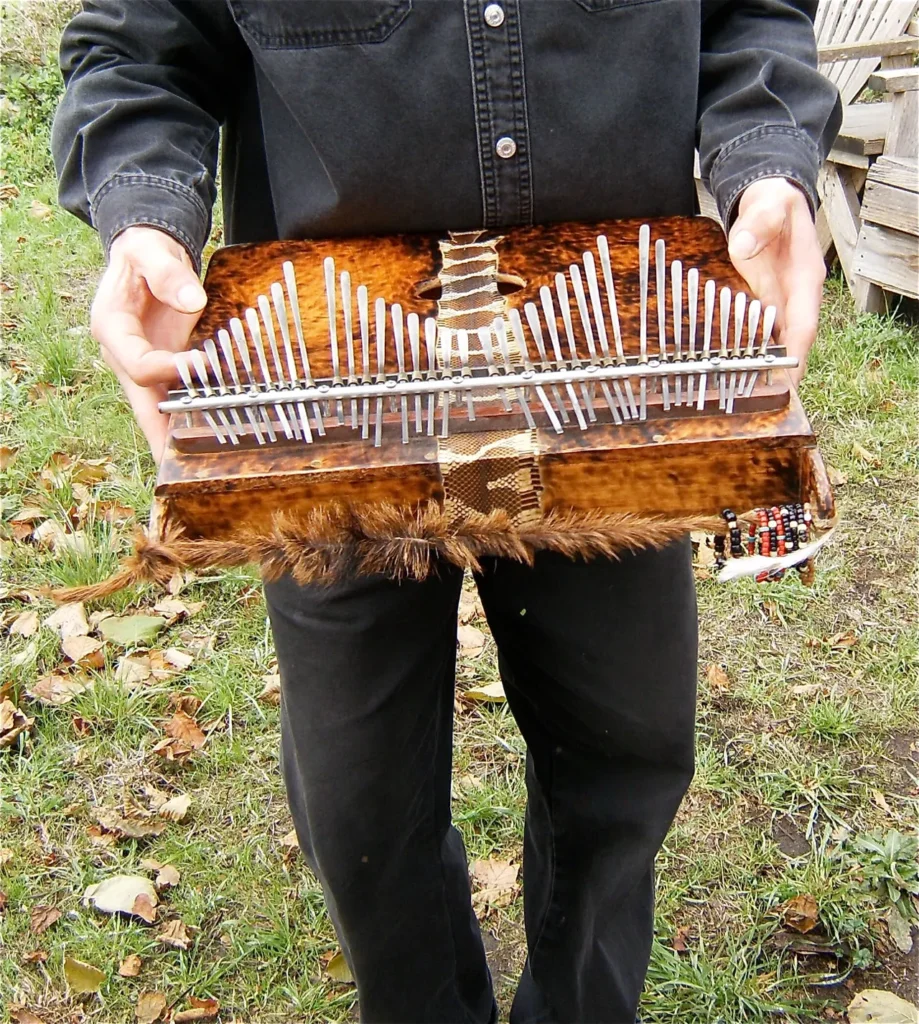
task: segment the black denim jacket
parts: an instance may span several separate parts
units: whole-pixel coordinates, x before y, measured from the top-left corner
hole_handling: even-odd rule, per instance
[[[62,205],[97,227],[107,248],[118,232],[135,223],[160,226],[182,242],[197,260],[208,235],[222,127],[224,208],[227,241],[486,226],[694,212],[693,151],[698,144],[703,172],[727,223],[742,189],[758,178],[779,174],[799,183],[815,206],[815,176],[841,122],[836,89],[815,71],[814,0],[89,0],[63,33],[61,60],[67,88],[53,131]]]

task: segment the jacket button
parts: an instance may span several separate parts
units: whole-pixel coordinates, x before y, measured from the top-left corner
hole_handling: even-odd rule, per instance
[[[508,159],[514,156],[517,151],[517,143],[511,138],[506,136],[498,139],[496,143],[496,151],[498,156],[504,159]]]
[[[503,9],[498,3],[491,3],[486,6],[484,10],[484,19],[487,25],[493,28],[497,28],[501,26],[505,19],[505,14]]]

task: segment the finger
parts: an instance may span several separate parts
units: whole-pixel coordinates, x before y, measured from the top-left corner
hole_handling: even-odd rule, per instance
[[[753,259],[778,238],[785,229],[787,221],[787,208],[784,203],[754,203],[742,210],[729,235],[729,254],[736,264]]]
[[[159,247],[148,247],[132,257],[133,265],[143,278],[155,298],[179,312],[189,314],[199,313],[206,304],[207,296],[196,275],[186,263],[171,252]]]
[[[91,319],[93,335],[108,355],[113,365],[121,368],[129,379],[141,387],[175,382],[178,375],[173,353],[152,347],[145,335],[143,324],[137,315],[127,310],[109,308],[106,302],[100,302],[94,303]]]
[[[158,403],[167,397],[166,388],[161,385],[150,387],[140,387],[130,379],[121,377],[116,370],[139,427],[146,437],[155,461],[159,465],[167,441],[168,415],[159,412]]]
[[[789,354],[798,357],[799,365],[790,372],[795,385],[799,383],[805,372],[808,354],[816,339],[819,319],[819,313],[822,297],[822,282],[820,278],[802,274],[796,280],[789,293],[785,308],[785,320],[784,325],[778,336],[779,343],[785,346]]]

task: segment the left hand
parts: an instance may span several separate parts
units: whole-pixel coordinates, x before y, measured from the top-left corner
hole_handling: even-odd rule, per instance
[[[789,372],[796,387],[803,376],[809,351],[815,341],[826,270],[820,246],[807,199],[801,190],[784,178],[764,178],[753,183],[742,193],[736,220],[729,233],[729,253],[735,267],[764,306],[774,305],[777,311],[775,338],[800,364]]]

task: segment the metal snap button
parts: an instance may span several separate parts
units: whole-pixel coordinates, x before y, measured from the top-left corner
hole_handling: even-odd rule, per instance
[[[496,143],[496,149],[497,155],[503,159],[508,159],[514,156],[517,151],[517,144],[512,138],[505,136],[498,139]]]
[[[497,28],[501,26],[505,19],[505,14],[503,9],[499,4],[491,3],[486,6],[484,10],[484,19],[487,25],[493,28]]]

